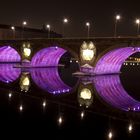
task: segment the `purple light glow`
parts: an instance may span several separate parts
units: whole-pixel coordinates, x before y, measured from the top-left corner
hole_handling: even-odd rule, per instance
[[[31,65],[34,66],[58,66],[59,62],[60,59],[63,54],[66,53],[66,50],[63,49],[56,46],[53,47],[45,48],[37,52],[34,56],[31,61]]]
[[[9,83],[14,81],[20,76],[21,70],[19,69],[13,68],[13,64],[0,64],[0,81],[1,81],[5,83]]]
[[[96,89],[98,93],[101,97],[104,100],[111,105],[119,109],[127,111],[133,110],[134,111],[140,111],[139,109],[140,103],[140,102],[132,98],[124,89],[120,81],[119,75],[111,75],[109,76],[97,76],[93,78],[93,81]]]
[[[59,94],[68,93],[71,89],[71,87],[70,87],[63,82],[60,77],[58,73],[58,69],[56,68],[45,68],[40,70],[36,69],[33,69],[31,73],[32,78],[34,82],[35,82],[37,86],[46,91],[55,95],[55,94]]]
[[[9,46],[2,46],[4,47],[0,47],[0,62],[20,62],[21,60],[21,58],[17,51],[13,48]]]
[[[119,73],[122,65],[127,58],[131,55],[137,52],[140,52],[139,47],[127,47],[123,48],[119,48],[111,51],[105,54],[105,55],[100,58],[95,67],[94,73],[97,74],[102,74],[115,73]]]

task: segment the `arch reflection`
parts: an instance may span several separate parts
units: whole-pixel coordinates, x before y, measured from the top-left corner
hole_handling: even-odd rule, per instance
[[[111,105],[119,109],[127,111],[133,110],[131,111],[140,111],[140,102],[131,97],[125,90],[122,85],[120,79],[119,75],[111,75],[109,76],[98,76],[93,78],[93,81],[96,89],[98,93],[101,97],[104,100]]]
[[[17,78],[18,80],[19,75],[20,77],[21,70],[13,67],[13,64],[0,64],[0,81],[5,83],[9,83],[15,81]]]
[[[20,77],[20,87],[21,91],[23,91],[27,92],[29,89],[31,85],[30,82],[30,73],[28,72],[22,72],[21,76]]]
[[[80,105],[80,106],[88,108],[90,105],[91,107],[91,105],[93,102],[93,90],[91,82],[90,84],[85,84],[81,83],[79,86],[78,93],[78,101]]]
[[[61,79],[58,72],[58,68],[45,68],[43,69],[33,69],[31,73],[32,78],[34,82],[35,82],[37,86],[46,91],[55,95],[56,94],[60,94],[69,92],[72,88],[64,83]]]

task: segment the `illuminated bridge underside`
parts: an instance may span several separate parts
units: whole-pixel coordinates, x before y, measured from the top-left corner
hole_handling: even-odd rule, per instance
[[[18,80],[19,75],[20,77],[21,70],[19,69],[13,68],[13,64],[0,64],[0,81],[5,83],[9,83],[15,81],[17,78]]]
[[[41,70],[36,69],[32,70],[31,74],[32,76],[33,81],[35,82],[37,86],[46,91],[53,94],[57,94],[68,93],[71,89],[71,87],[70,87],[63,82],[60,77],[58,73],[58,69],[56,68],[49,68],[45,69],[41,69]]]
[[[98,93],[102,98],[104,100],[111,105],[119,109],[127,111],[131,110],[136,111],[140,111],[140,102],[132,98],[124,89],[120,81],[120,79],[118,75],[112,75],[108,76],[100,76],[94,77],[94,81],[95,87]]]
[[[16,50],[9,46],[2,46],[4,47],[0,47],[0,62],[20,62],[21,61],[21,57],[20,56]]]
[[[107,53],[103,56],[100,58],[95,67],[94,73],[99,74],[117,73],[119,73],[122,65],[127,58],[131,55],[137,52],[140,52],[140,48],[138,47],[126,47],[122,48],[116,49]]]
[[[58,47],[51,47],[43,49],[36,53],[34,57],[32,58],[31,65],[34,66],[58,66],[60,58],[61,58],[64,53],[66,53],[66,50],[63,49]]]

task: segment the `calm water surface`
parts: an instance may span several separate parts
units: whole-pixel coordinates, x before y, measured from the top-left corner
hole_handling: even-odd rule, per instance
[[[22,127],[26,127],[27,132],[32,133],[28,130],[32,130],[35,132],[40,130],[43,134],[47,134],[47,132],[52,131],[60,136],[64,133],[70,136],[75,135],[81,137],[85,136],[86,137],[98,137],[98,139],[107,139],[108,132],[111,131],[113,134],[113,139],[119,139],[123,138],[128,139],[132,139],[140,137],[138,133],[140,128],[140,82],[140,66],[135,64],[134,66],[128,65],[127,66],[123,65],[121,71],[122,73],[119,75],[106,75],[91,77],[75,77],[71,74],[79,69],[77,63],[74,62],[69,64],[64,67],[54,68],[35,68],[29,69],[13,68],[14,64],[0,64],[0,100],[1,120],[2,126],[6,126],[10,131],[13,125],[16,126],[17,131],[19,127],[23,131]],[[129,124],[132,124],[133,128],[131,133],[128,132],[128,128]]]

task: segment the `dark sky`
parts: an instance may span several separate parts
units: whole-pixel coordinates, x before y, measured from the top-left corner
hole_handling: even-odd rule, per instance
[[[140,17],[140,7],[139,9],[140,1],[138,0],[85,0],[87,1],[81,0],[26,0],[11,0],[13,1],[7,0],[1,0],[0,7],[0,22],[6,24],[10,24],[21,25],[22,20],[27,20],[28,22],[28,26],[30,27],[34,27],[41,28],[44,23],[48,23],[51,24],[53,30],[58,31],[56,32],[62,33],[62,27],[63,25],[62,21],[63,17],[67,17],[70,21],[69,24],[65,25],[64,30],[65,35],[68,37],[75,37],[86,36],[87,34],[87,27],[86,29],[85,24],[86,20],[91,22],[90,35],[93,36],[112,36],[114,31],[114,17],[117,13],[121,14],[122,18],[118,25],[118,34],[121,35],[135,35],[137,27],[134,22],[137,17]]]

